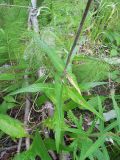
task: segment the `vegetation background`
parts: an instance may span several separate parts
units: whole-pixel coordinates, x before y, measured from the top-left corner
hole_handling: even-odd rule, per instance
[[[6,160],[10,159],[19,160],[58,160],[111,160],[120,160],[120,20],[120,0],[93,0],[87,15],[81,34],[65,72],[64,71],[67,59],[86,6],[88,1],[86,0],[33,0],[0,0],[0,88],[0,103],[0,160]]]

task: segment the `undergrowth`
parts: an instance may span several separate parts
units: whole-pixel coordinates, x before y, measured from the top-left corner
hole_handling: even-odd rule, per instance
[[[120,49],[120,4],[119,0],[107,0],[93,1],[85,22],[82,32],[66,71],[64,72],[66,61],[73,42],[86,5],[87,1],[69,0],[63,0],[59,1],[51,0],[46,0],[38,1],[38,7],[43,7],[38,18],[40,30],[40,34],[27,30],[28,9],[20,6],[29,6],[29,2],[21,0],[7,1],[2,0],[0,4],[17,5],[20,7],[12,6],[0,6],[0,52],[1,56],[0,63],[1,100],[0,113],[0,158],[4,160],[7,154],[7,159],[22,160],[32,160],[36,159],[49,160],[53,159],[53,152],[57,159],[64,160],[70,159],[77,160],[115,160],[120,159],[120,90],[120,59],[119,55]],[[24,120],[25,97],[29,92],[31,108],[28,119],[28,127],[29,135],[24,128]],[[24,142],[26,137],[30,137],[31,147],[26,151]],[[23,143],[21,147],[21,151],[17,155],[18,139],[23,138]],[[49,117],[49,107],[44,108],[48,102],[52,107],[53,115]],[[39,77],[37,76],[38,70],[42,68],[43,74]],[[28,75],[28,83],[26,86],[24,76]],[[45,115],[43,119],[43,111]]]

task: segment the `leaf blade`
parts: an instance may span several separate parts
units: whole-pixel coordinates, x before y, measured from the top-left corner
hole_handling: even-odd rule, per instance
[[[27,134],[21,122],[15,119],[14,119],[7,115],[1,114],[0,115],[0,129],[4,132],[12,137],[19,138],[26,137],[27,135]]]

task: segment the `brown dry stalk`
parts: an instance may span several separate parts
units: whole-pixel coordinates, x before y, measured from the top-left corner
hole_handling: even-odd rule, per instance
[[[82,17],[82,21],[81,19],[80,24],[78,30],[76,34],[76,36],[74,40],[73,44],[68,56],[65,67],[64,71],[66,71],[67,67],[69,63],[74,50],[79,39],[83,26],[88,13],[90,6],[92,2],[92,0],[88,0],[84,13]]]

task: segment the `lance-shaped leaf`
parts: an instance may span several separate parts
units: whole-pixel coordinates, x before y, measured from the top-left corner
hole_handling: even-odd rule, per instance
[[[111,94],[112,99],[114,108],[116,113],[118,124],[119,130],[120,132],[120,108],[119,108],[117,103],[115,99],[114,90]]]
[[[47,149],[44,142],[38,132],[37,132],[33,140],[33,143],[31,145],[29,150],[20,154],[16,155],[14,158],[14,160],[35,160],[36,156],[38,156],[42,159],[40,160],[51,160],[51,158],[48,153]]]
[[[0,114],[0,129],[5,133],[11,136],[12,137],[17,138],[26,137],[27,135],[27,134],[24,128],[22,123],[19,121],[10,117],[10,116],[2,114]]]
[[[69,97],[75,102],[80,105],[81,105],[81,107],[88,110],[92,112],[99,117],[99,118],[104,120],[100,113],[97,112],[93,107],[94,106],[90,106],[85,100],[82,96],[82,95],[79,94],[75,89],[71,87],[65,86],[66,93],[68,96]]]
[[[46,90],[52,90],[55,88],[51,87],[53,86],[49,84],[37,83],[38,84],[33,84],[23,88],[17,90],[17,91],[10,93],[10,95],[14,95],[20,93],[27,93],[25,92],[29,93],[30,92],[31,93],[38,92],[42,91],[43,92]]]
[[[96,153],[97,149],[104,144],[104,143],[106,136],[107,135],[103,135],[99,137],[97,141],[96,139],[96,142],[89,146],[91,147],[87,147],[89,148],[87,149],[85,154],[84,152],[84,156],[83,154],[80,160],[85,160],[86,158],[90,156],[94,153]]]
[[[64,122],[64,118],[63,107],[62,97],[63,89],[63,85],[59,75],[56,75],[55,87],[56,99],[56,106],[55,119],[56,117],[55,126],[55,133],[56,147],[58,152],[59,150],[59,146],[61,142],[62,130],[62,126]]]

